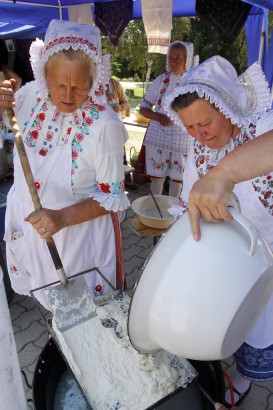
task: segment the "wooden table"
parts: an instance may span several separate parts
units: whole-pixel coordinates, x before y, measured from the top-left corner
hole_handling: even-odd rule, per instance
[[[165,231],[165,229],[158,229],[149,227],[143,224],[140,220],[138,216],[135,217],[127,220],[126,223],[129,228],[137,235],[144,239],[151,238],[153,238],[154,242],[155,246],[161,236]]]
[[[148,124],[149,123],[144,123],[136,121],[136,119],[131,116],[130,117],[126,117],[123,121],[123,124],[126,125],[138,127],[143,128],[147,128]]]

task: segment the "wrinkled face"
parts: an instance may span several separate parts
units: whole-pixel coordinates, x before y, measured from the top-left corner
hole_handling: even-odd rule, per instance
[[[218,150],[224,147],[229,141],[231,137],[234,138],[237,134],[238,130],[237,126],[232,125],[231,121],[225,117],[222,113],[212,106],[209,101],[202,99],[197,99],[190,106],[177,110],[178,114],[183,122],[189,134],[203,144],[209,147],[209,148]]]
[[[185,71],[186,57],[186,52],[185,48],[173,48],[170,50],[169,59],[168,58],[170,70],[174,74],[180,75],[183,74],[186,70]]]
[[[88,93],[91,87],[90,68],[87,64],[79,60],[69,60],[61,56],[50,63],[47,67],[45,74],[50,96],[54,104],[61,112],[70,113],[81,107],[88,97]]]

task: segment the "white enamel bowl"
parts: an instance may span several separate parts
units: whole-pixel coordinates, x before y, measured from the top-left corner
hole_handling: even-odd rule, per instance
[[[172,205],[176,204],[178,205],[181,200],[180,199],[164,195],[154,195],[163,217],[162,219],[160,215],[154,202],[152,197],[149,195],[147,196],[143,196],[138,198],[132,202],[131,206],[134,212],[138,215],[141,222],[145,225],[152,228],[165,229],[169,227],[174,220],[173,215],[169,214],[168,210]]]
[[[202,360],[219,360],[229,357],[239,348],[255,324],[273,291],[273,255],[263,238],[248,220],[232,209],[233,221],[216,224],[201,221],[201,241],[195,242],[192,237],[188,213],[186,213],[173,223],[160,240],[149,258],[135,287],[131,300],[128,319],[128,334],[133,345],[139,352],[152,353],[162,349],[189,359]]]

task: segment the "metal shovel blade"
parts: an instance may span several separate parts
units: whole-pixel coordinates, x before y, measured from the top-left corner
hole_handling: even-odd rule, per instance
[[[51,287],[47,287],[45,291],[52,310],[53,316],[61,332],[63,332],[88,320],[96,316],[93,298],[86,282],[83,276],[77,276],[76,278],[70,279],[68,281],[65,285],[59,284]]]

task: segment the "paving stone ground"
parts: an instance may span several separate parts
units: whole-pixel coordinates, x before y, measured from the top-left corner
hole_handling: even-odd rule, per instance
[[[33,408],[31,403],[32,395],[31,385],[35,367],[38,358],[43,348],[48,341],[48,332],[44,321],[39,310],[34,302],[30,297],[15,294],[10,305],[10,311],[15,337],[20,364],[21,368],[26,376],[23,380],[26,396],[29,401],[29,408]],[[126,220],[134,216],[133,210],[129,209],[127,211],[125,220],[121,223],[123,242],[123,246],[125,270],[128,290],[127,291],[129,295],[131,294],[135,283],[139,276],[143,265],[145,261],[152,251],[154,246],[153,239],[142,239],[132,232],[130,228],[126,225]],[[252,389],[249,395],[243,403],[244,410],[265,410],[273,407],[273,381],[265,383],[253,383]],[[139,185],[138,190],[128,192],[128,196],[131,201],[140,196],[147,194],[148,190],[148,184],[143,185]],[[231,377],[235,374],[233,358],[230,358],[222,362],[223,367],[227,370]],[[4,248],[3,242],[0,247]]]

